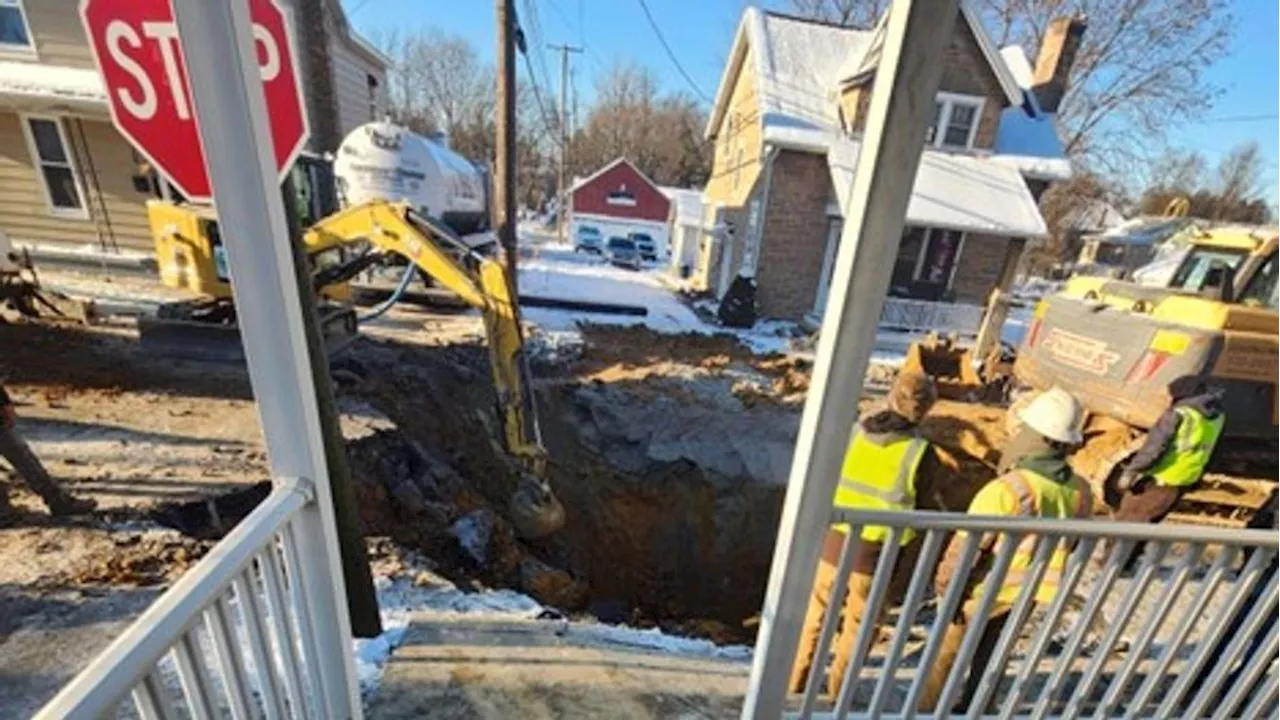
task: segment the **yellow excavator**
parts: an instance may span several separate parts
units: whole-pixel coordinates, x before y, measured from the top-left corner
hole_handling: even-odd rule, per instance
[[[302,240],[314,268],[313,285],[322,298],[322,322],[331,338],[355,331],[348,281],[365,268],[402,260],[482,313],[505,448],[521,467],[521,480],[511,500],[512,521],[519,533],[526,538],[543,537],[563,527],[565,512],[545,480],[546,461],[531,384],[531,375],[506,267],[498,261],[474,251],[440,221],[416,212],[406,203],[371,201],[325,216],[307,229]],[[148,210],[164,284],[195,291],[202,296],[172,313],[180,324],[227,326],[234,313],[216,221],[209,209],[154,200]]]
[[[1088,441],[1119,449],[1108,456],[1093,455],[1102,463],[1095,468],[1079,468],[1103,485],[1169,405],[1166,387],[1171,380],[1184,375],[1203,376],[1222,391],[1227,421],[1214,465],[1231,468],[1243,466],[1274,469],[1279,412],[1278,397],[1277,230],[1227,226],[1197,229],[1173,257],[1158,286],[1093,277],[1072,278],[1061,291],[1039,302],[1013,367],[1018,385],[1040,390],[1056,385],[1073,393],[1091,413]],[[1250,499],[1234,500],[1224,493],[1191,500],[1224,508],[1233,520],[1253,509]]]

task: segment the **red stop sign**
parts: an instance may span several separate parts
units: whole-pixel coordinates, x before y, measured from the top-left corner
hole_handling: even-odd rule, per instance
[[[81,0],[80,14],[107,91],[109,108],[116,128],[189,199],[209,199],[212,195],[196,122],[186,71],[170,0]],[[282,178],[309,137],[287,18],[275,0],[249,0],[257,63],[263,85],[278,171]]]

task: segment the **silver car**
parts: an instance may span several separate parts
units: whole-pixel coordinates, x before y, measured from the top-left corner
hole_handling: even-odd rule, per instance
[[[628,238],[615,236],[609,238],[605,246],[604,255],[607,261],[616,266],[636,270],[641,270],[641,257],[635,242]]]

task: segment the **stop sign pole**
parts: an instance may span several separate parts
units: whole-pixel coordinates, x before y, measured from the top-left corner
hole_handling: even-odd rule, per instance
[[[300,555],[299,578],[310,626],[303,636],[310,636],[318,673],[313,683],[328,717],[349,717],[360,713],[360,699],[351,646],[352,624],[342,605],[348,590],[344,581],[320,400],[329,378],[318,376],[317,369],[326,367],[310,288],[302,290],[279,186],[266,105],[255,61],[249,0],[174,0],[178,34],[187,63],[193,109],[205,153],[214,201],[226,246],[240,328],[273,476],[306,478],[315,484],[315,497],[293,522]]]

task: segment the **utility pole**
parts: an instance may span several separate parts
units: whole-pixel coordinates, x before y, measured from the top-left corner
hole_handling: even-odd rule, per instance
[[[494,177],[494,190],[493,223],[500,244],[504,248],[512,298],[518,297],[518,281],[517,264],[518,252],[515,219],[516,99],[515,95],[517,26],[513,0],[496,0],[497,34],[496,145],[496,161]],[[518,40],[523,46],[523,38]]]
[[[584,48],[563,44],[548,44],[548,49],[560,51],[561,57],[560,92],[560,110],[559,127],[561,136],[558,178],[558,191],[560,222],[559,227],[559,232],[561,243],[565,240],[567,217],[566,213],[567,209],[566,179],[567,157],[569,145],[568,119],[568,89],[569,57],[570,53],[582,53]]]

